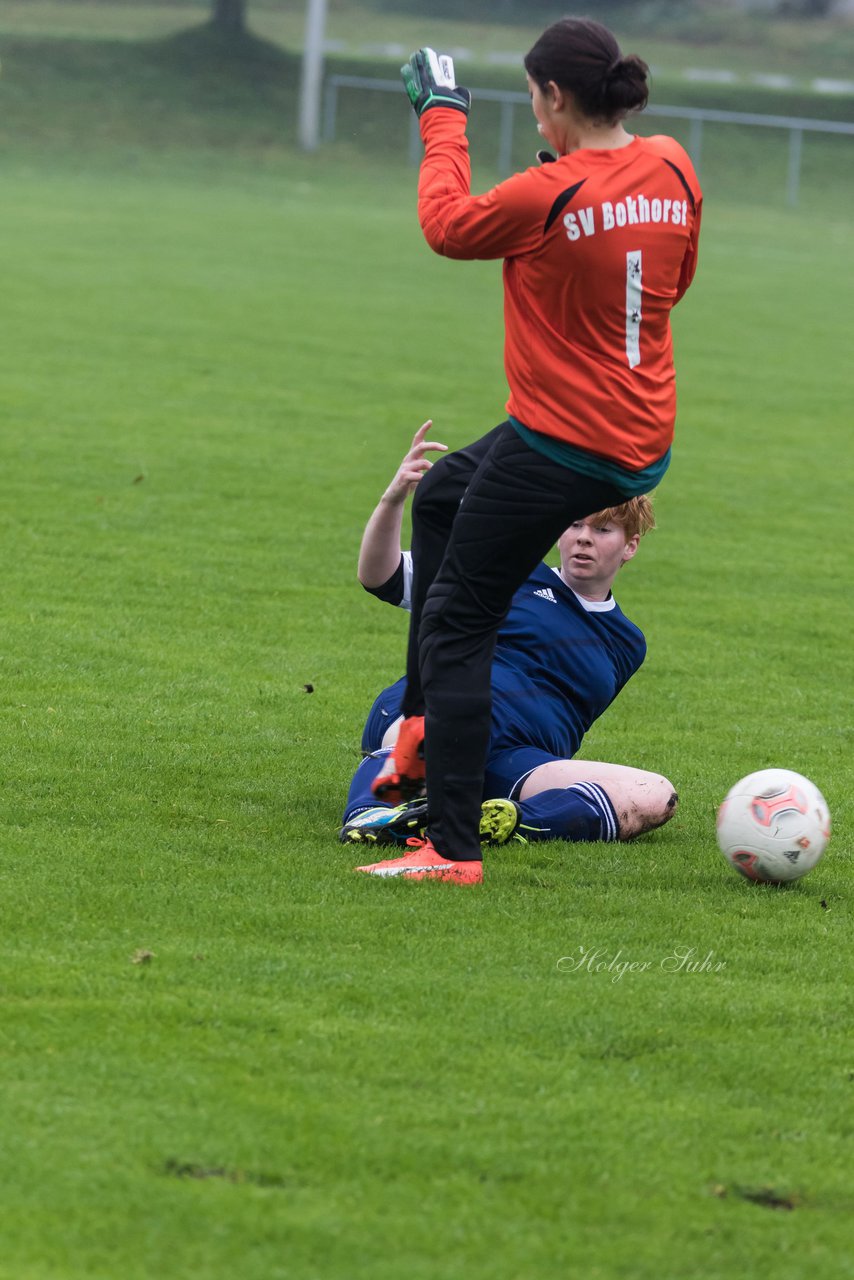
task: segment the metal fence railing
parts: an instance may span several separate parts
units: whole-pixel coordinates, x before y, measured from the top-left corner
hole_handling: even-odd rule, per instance
[[[688,151],[699,174],[702,160],[704,123],[751,126],[788,131],[789,136],[786,199],[791,206],[797,206],[800,187],[804,135],[808,133],[846,135],[854,137],[854,123],[816,119],[747,113],[705,108],[670,106],[648,106],[643,115],[683,120],[689,123]],[[475,89],[476,100],[500,103],[497,166],[500,176],[505,177],[512,172],[512,154],[515,109],[521,105],[530,110],[530,99],[526,93],[506,90]],[[358,89],[401,94],[400,81],[334,74],[327,79],[324,92],[323,135],[325,142],[336,138],[339,93],[340,89]],[[409,156],[413,164],[419,163],[422,149],[417,117],[410,113]]]

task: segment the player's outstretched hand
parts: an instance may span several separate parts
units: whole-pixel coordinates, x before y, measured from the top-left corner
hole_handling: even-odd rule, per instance
[[[401,67],[401,73],[406,91],[418,117],[431,107],[450,107],[468,114],[471,104],[471,94],[469,90],[455,84],[453,62],[449,55],[437,55],[431,48],[424,48],[412,54],[408,63]]]
[[[432,461],[425,456],[428,451],[447,451],[448,446],[440,442],[429,441],[425,438],[432,425],[432,420],[427,420],[415,434],[411,445],[400,465],[395,476],[383,496],[386,502],[403,503],[414,490],[421,478],[433,465]]]

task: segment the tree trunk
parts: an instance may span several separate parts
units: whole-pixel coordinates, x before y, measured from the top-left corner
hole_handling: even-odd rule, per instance
[[[223,32],[236,33],[246,31],[246,6],[247,0],[213,0],[212,22],[215,27]]]

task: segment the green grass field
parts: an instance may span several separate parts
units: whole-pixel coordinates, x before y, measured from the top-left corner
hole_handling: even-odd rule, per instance
[[[843,199],[796,212],[724,189],[709,202],[699,277],[675,319],[681,386],[678,449],[657,501],[659,527],[620,580],[619,600],[650,640],[648,664],[588,737],[582,753],[667,772],[682,795],[672,824],[631,846],[517,846],[491,855],[483,891],[360,880],[335,832],[369,701],[402,667],[405,619],[365,596],[354,582],[360,529],[416,426],[429,414],[448,443],[461,445],[503,416],[499,268],[437,260],[422,243],[414,214],[415,174],[397,157],[344,147],[306,159],[275,137],[276,96],[230,87],[245,116],[232,119],[166,60],[150,100],[116,51],[102,133],[74,133],[93,116],[86,44],[75,99],[69,45],[50,61],[22,36],[4,58],[1,407],[4,423],[0,778],[2,936],[0,1277],[4,1280],[190,1280],[438,1280],[688,1280],[851,1276],[852,1015],[850,589],[851,221]],[[789,890],[750,886],[727,869],[714,843],[715,805],[740,775],[776,762],[812,776],[830,801],[836,833],[819,868]],[[632,973],[594,969],[600,959],[647,966]],[[816,179],[844,194],[845,177],[830,169]]]

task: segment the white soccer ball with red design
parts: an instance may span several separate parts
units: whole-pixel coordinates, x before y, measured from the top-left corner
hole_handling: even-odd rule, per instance
[[[831,826],[829,809],[820,791],[810,780],[791,770],[773,768],[759,771],[745,777],[732,787],[719,808],[717,818],[717,839],[720,850],[734,868],[749,879],[760,882],[779,883],[800,879],[816,865],[828,844]]]

